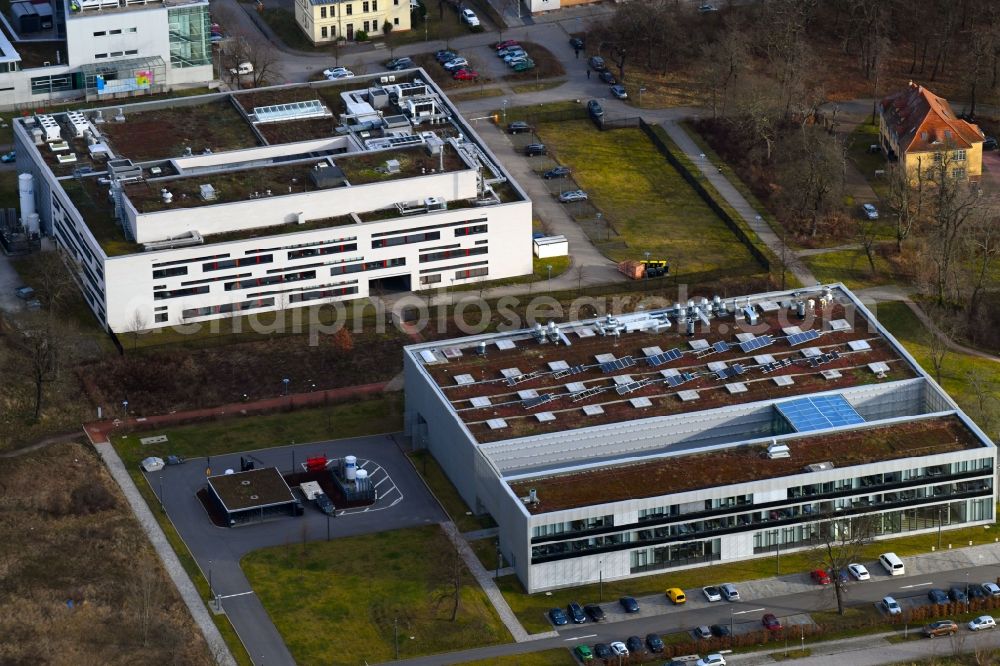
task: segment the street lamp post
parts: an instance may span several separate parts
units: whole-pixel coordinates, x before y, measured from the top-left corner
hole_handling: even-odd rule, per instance
[[[548,280],[551,281],[551,279],[552,265],[547,265],[548,276]]]
[[[164,507],[163,484],[163,477],[161,473],[159,476],[159,499],[161,507],[161,511],[165,511]]]
[[[122,404],[124,412],[124,424],[127,430],[128,407],[129,403],[127,399],[122,401]]]
[[[502,101],[502,113],[503,123],[506,124],[507,120],[507,113],[506,111],[508,102],[507,98]]]
[[[638,91],[639,95],[639,106],[641,109],[642,105],[642,93],[645,92],[646,88],[644,87],[639,87]]]
[[[939,550],[941,549],[942,529],[942,513],[943,509],[939,505],[938,510],[938,538],[937,549]]]
[[[209,575],[209,579],[210,597],[214,598],[214,589],[212,579],[213,581],[212,574],[212,560],[209,560],[208,563]]]
[[[599,560],[599,601],[603,603],[603,560]]]
[[[284,391],[283,395],[287,396],[290,382],[290,378],[284,378],[282,379],[283,387],[283,391]]]
[[[734,636],[734,611],[733,607],[730,607],[731,620],[730,625],[730,636]]]
[[[497,565],[496,574],[495,578],[499,578],[499,573],[502,563],[502,554],[499,543],[499,539],[497,539],[496,543]]]

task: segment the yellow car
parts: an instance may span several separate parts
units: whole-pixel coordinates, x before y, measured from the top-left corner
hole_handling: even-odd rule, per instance
[[[679,588],[670,588],[666,590],[666,596],[676,605],[684,604],[686,601],[686,597],[684,591]]]

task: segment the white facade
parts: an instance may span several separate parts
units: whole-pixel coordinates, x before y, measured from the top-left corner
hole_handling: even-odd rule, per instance
[[[178,325],[224,317],[367,297],[376,281],[389,280],[396,289],[419,290],[520,275],[531,272],[531,202],[459,117],[449,111],[438,124],[450,137],[440,141],[424,125],[415,137],[424,142],[406,149],[411,160],[443,167],[445,159],[427,155],[433,144],[449,154],[449,169],[419,168],[385,179],[298,191],[250,192],[238,200],[196,201],[180,196],[184,188],[231,176],[234,169],[250,178],[268,165],[310,174],[318,163],[332,166],[359,157],[386,163],[402,155],[396,148],[367,149],[353,134],[147,162],[144,174],[151,177],[151,163],[170,170],[172,176],[140,179],[137,184],[122,186],[120,236],[114,252],[98,237],[65,188],[85,182],[94,188],[88,197],[112,197],[111,172],[90,172],[80,182],[74,175],[57,175],[44,163],[50,146],[33,141],[31,121],[14,123],[19,159],[30,164],[43,231],[52,235],[79,266],[79,279],[85,298],[101,321],[114,332]],[[138,205],[129,198],[130,186],[145,191],[174,190],[173,202],[159,206]],[[506,187],[506,198],[482,198],[493,192],[484,174]],[[102,125],[90,121],[87,131],[94,140],[101,139]],[[141,111],[125,106],[125,125]],[[403,213],[399,206],[417,202],[427,205]],[[359,77],[349,85],[365,90],[367,82]],[[103,119],[114,117],[117,109],[104,109]],[[200,103],[196,98],[186,98],[184,105]],[[156,109],[173,103],[152,103]]]
[[[560,235],[537,238],[533,239],[534,253],[537,258],[545,258],[565,256],[569,255],[568,241],[565,236]]]
[[[208,83],[215,78],[211,57],[207,0],[183,0],[179,2],[128,3],[124,0],[109,0],[100,7],[95,3],[66,3],[58,24],[65,33],[64,41],[51,41],[52,58],[44,63],[26,63],[18,56],[4,65],[7,71],[0,70],[0,88],[5,91],[0,101],[0,109],[72,99],[109,100],[143,91],[162,92],[176,86]],[[8,50],[0,33],[0,50],[16,54],[18,43],[13,43]],[[95,75],[102,73],[108,85],[100,90],[96,87]]]
[[[720,407],[699,409],[697,401],[686,411],[659,416],[637,411],[635,419],[529,434],[508,438],[479,438],[459,410],[467,411],[471,394],[441,351],[454,349],[451,358],[475,355],[485,342],[489,359],[504,341],[511,355],[495,363],[515,365],[522,346],[530,351],[517,367],[522,374],[536,369],[527,365],[539,338],[533,329],[409,346],[404,353],[406,405],[405,426],[416,448],[430,449],[469,506],[478,513],[489,512],[498,524],[500,547],[528,592],[664,572],[815,547],[825,531],[851,529],[850,517],[862,516],[872,521],[875,539],[993,522],[997,492],[995,487],[996,447],[841,284],[806,293],[784,292],[753,296],[754,303],[834,295],[840,302],[857,308],[874,327],[858,334],[868,342],[881,337],[915,375],[803,395],[844,399],[864,422],[804,432],[786,432],[776,425],[778,398],[748,400]],[[619,466],[650,465],[686,478],[685,456],[787,443],[796,458],[800,443],[851,432],[863,440],[874,428],[932,428],[947,422],[973,443],[960,451],[915,450],[912,455],[849,465],[836,458],[821,469],[805,470],[806,461],[778,475],[728,484],[649,496],[637,478],[633,498],[588,502],[567,509],[546,502],[545,480],[570,475],[573,484],[601,484],[601,474]],[[493,406],[516,409],[518,397],[510,392],[536,387],[536,394],[559,390],[567,382],[594,375],[578,373],[546,378],[545,373],[493,395]],[[560,399],[546,404],[557,424],[585,405],[559,392]],[[547,360],[564,358],[570,348],[548,342],[539,352]],[[564,323],[557,328],[575,340],[574,333],[604,320]],[[456,383],[439,385],[430,372],[442,366]],[[751,367],[744,381],[772,382]],[[609,410],[617,399],[613,393],[596,401]],[[539,504],[536,509],[526,500],[536,483]],[[628,333],[613,347],[625,354]],[[625,370],[640,378],[645,363]],[[529,419],[538,411],[527,407],[519,412]],[[450,401],[448,390],[466,391]],[[662,348],[676,344],[667,333]],[[484,373],[478,380],[494,385]],[[584,387],[565,385],[571,393]]]

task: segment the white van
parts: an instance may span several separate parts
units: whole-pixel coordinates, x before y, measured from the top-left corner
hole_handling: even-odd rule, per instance
[[[240,62],[237,68],[231,68],[230,71],[232,75],[245,75],[250,74],[254,72],[254,68],[252,62]]]
[[[905,575],[905,568],[903,562],[895,553],[890,552],[879,555],[879,561],[882,566],[890,576],[901,575]]]

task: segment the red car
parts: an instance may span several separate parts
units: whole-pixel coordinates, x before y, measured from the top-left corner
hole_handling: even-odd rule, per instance
[[[777,617],[774,614],[768,613],[762,616],[762,624],[768,631],[775,632],[782,630],[782,626]]]
[[[457,80],[474,80],[478,78],[478,74],[476,71],[469,69],[459,69],[454,73],[453,78]]]
[[[508,40],[499,42],[494,46],[495,50],[499,50],[505,48],[518,45],[518,42],[515,40]]]
[[[831,580],[829,575],[826,571],[821,569],[817,569],[812,571],[810,575],[813,581],[818,584],[822,585],[826,585],[830,584]]]

